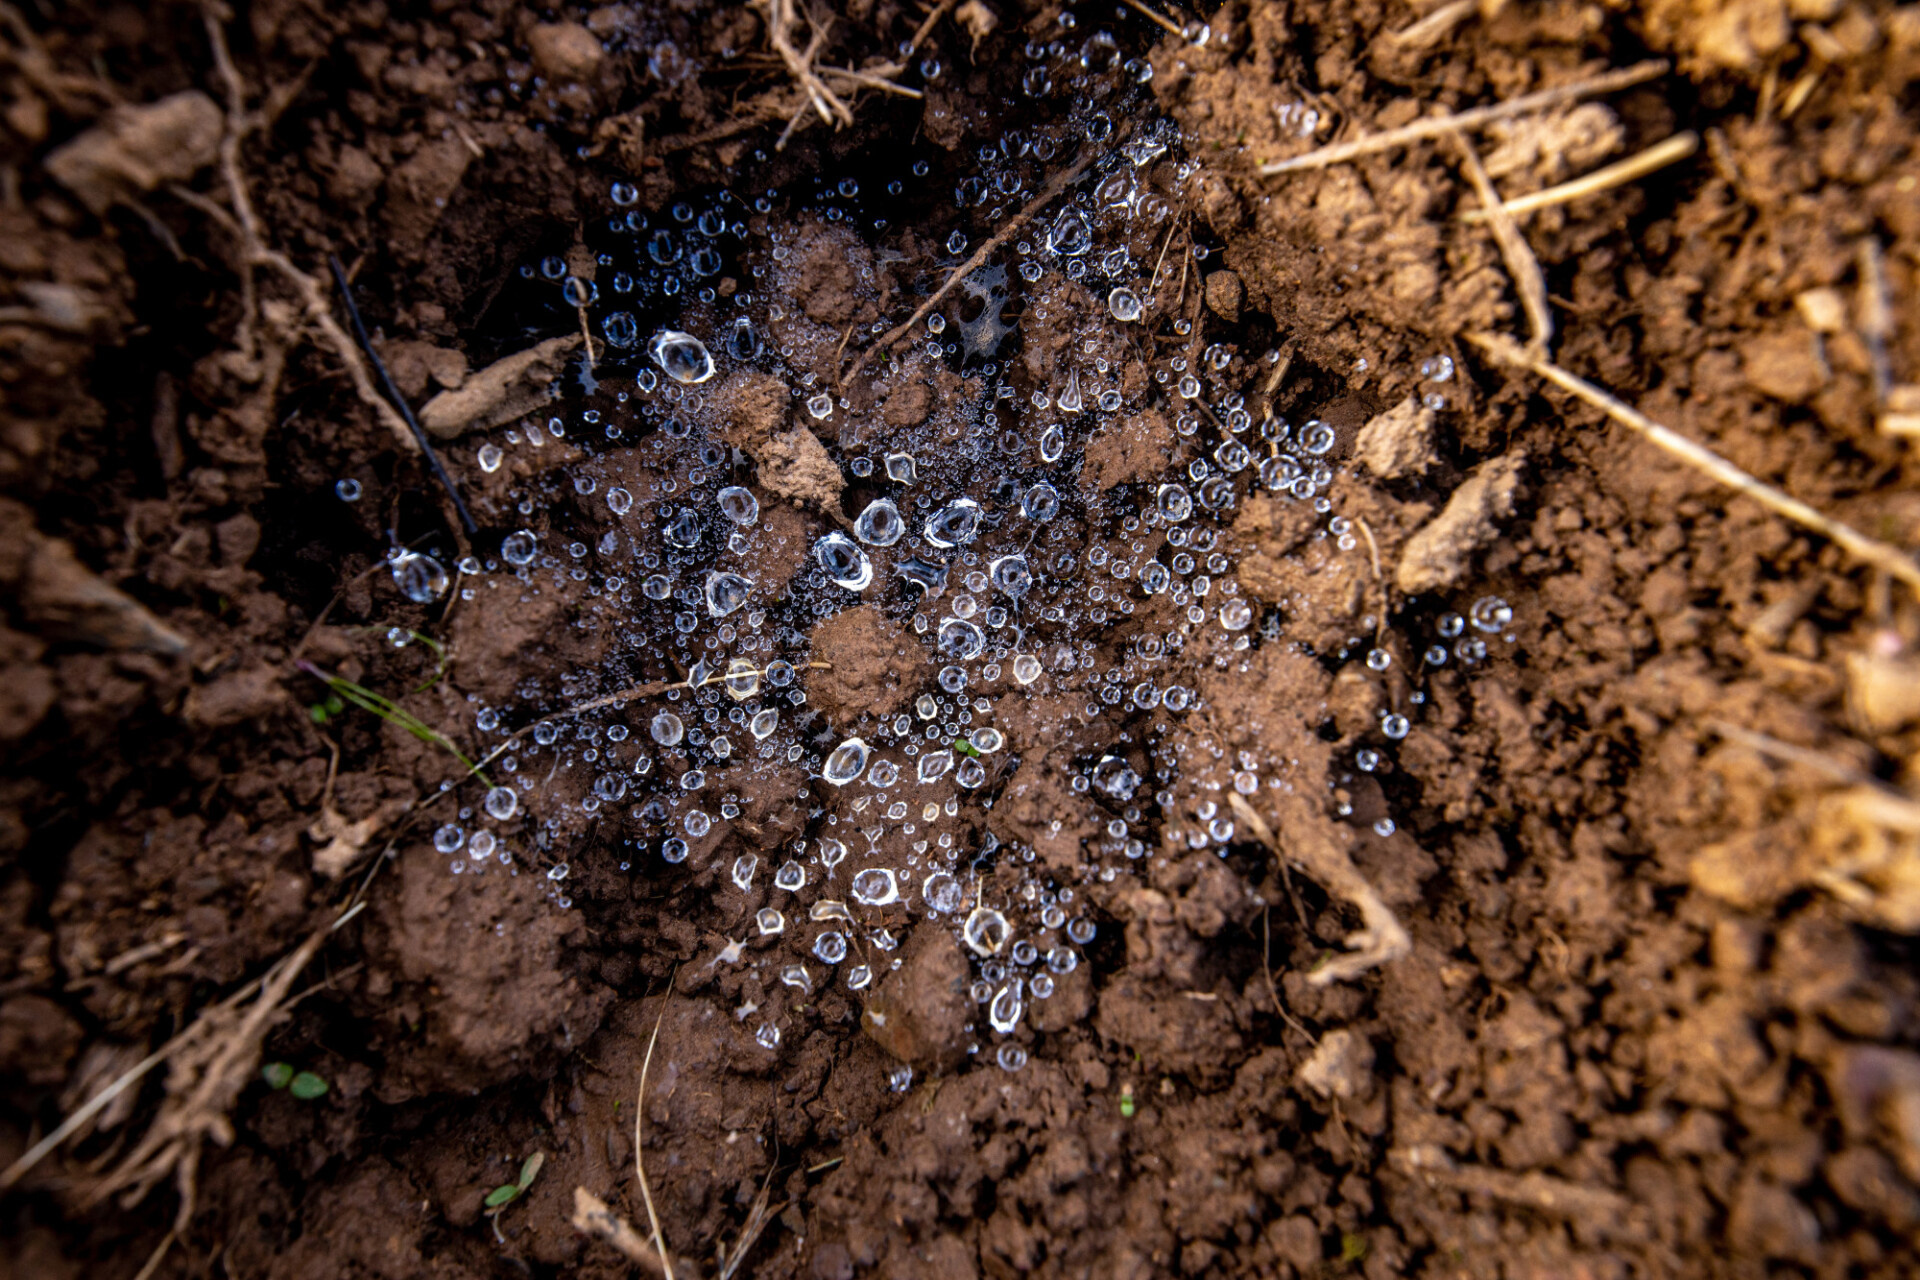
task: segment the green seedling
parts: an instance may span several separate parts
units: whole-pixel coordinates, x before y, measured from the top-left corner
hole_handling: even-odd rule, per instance
[[[446,648],[442,643],[423,633],[407,628],[391,627],[384,630],[375,626],[355,628],[357,634],[381,633],[397,647],[403,647],[416,641],[431,650],[435,657],[435,668],[433,673],[424,683],[409,691],[413,693],[423,692],[439,682],[445,675],[448,668]]]
[[[329,1089],[328,1081],[312,1071],[297,1071],[291,1064],[284,1062],[273,1062],[262,1067],[262,1077],[269,1087],[277,1091],[284,1089],[292,1096],[303,1101],[310,1101],[325,1095]]]
[[[1368,1251],[1368,1243],[1365,1237],[1353,1232],[1343,1233],[1341,1244],[1341,1263],[1351,1264],[1364,1260]]]
[[[1123,1118],[1132,1119],[1136,1113],[1136,1106],[1131,1085],[1127,1084],[1122,1087],[1119,1102],[1119,1109]]]
[[[498,1229],[498,1216],[509,1206],[524,1195],[537,1177],[544,1163],[544,1152],[536,1151],[524,1161],[516,1182],[503,1184],[493,1189],[485,1198],[484,1203],[496,1238],[505,1243]]]
[[[971,757],[979,758],[981,754],[966,738],[956,738],[951,745],[954,750]]]
[[[303,659],[297,665],[299,669],[327,685],[336,699],[342,699],[404,729],[418,739],[441,748],[454,757],[466,770],[491,788],[491,782],[477,764],[468,758],[443,734],[429,726],[388,698],[343,677],[328,673]]]

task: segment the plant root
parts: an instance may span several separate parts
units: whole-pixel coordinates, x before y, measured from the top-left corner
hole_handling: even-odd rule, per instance
[[[1563,102],[1615,92],[1667,74],[1669,62],[1656,58],[1601,75],[1546,89],[1501,103],[1462,112],[1423,118],[1403,127],[1319,148],[1300,156],[1259,166],[1257,173],[1266,176],[1331,166],[1458,130],[1473,129],[1491,121],[1534,112]]]
[[[1353,863],[1336,827],[1301,796],[1276,796],[1282,810],[1281,825],[1289,834],[1285,850],[1271,827],[1237,792],[1229,795],[1229,807],[1276,856],[1292,859],[1333,895],[1354,904],[1361,913],[1363,928],[1345,939],[1351,951],[1328,960],[1307,975],[1308,984],[1319,987],[1354,978],[1405,957],[1412,948],[1409,934]]]
[[[1907,552],[1839,522],[1743,470],[1711,450],[1645,416],[1601,388],[1552,363],[1543,356],[1524,350],[1508,336],[1482,333],[1467,335],[1469,340],[1490,354],[1498,364],[1529,370],[1627,426],[1670,455],[1794,523],[1832,541],[1851,556],[1886,573],[1920,593],[1920,562]]]
[[[238,265],[245,304],[238,339],[243,353],[253,356],[253,328],[259,306],[253,274],[256,267],[268,267],[286,283],[297,299],[305,322],[315,330],[344,366],[358,398],[385,424],[403,454],[419,448],[402,417],[378,392],[354,342],[334,318],[321,281],[303,271],[281,252],[267,247],[241,169],[239,150],[247,134],[261,122],[260,115],[246,111],[244,86],[229,52],[222,25],[225,16],[217,5],[208,2],[203,15],[216,69],[226,94],[226,124],[219,151],[219,166],[232,210],[176,184],[173,193],[219,222],[239,241]]]

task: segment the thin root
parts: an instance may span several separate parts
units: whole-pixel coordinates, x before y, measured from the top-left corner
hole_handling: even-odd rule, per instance
[[[1606,391],[1552,363],[1543,356],[1524,350],[1508,336],[1482,333],[1469,335],[1469,340],[1489,353],[1496,362],[1533,372],[1637,432],[1661,450],[1789,520],[1832,541],[1851,556],[1885,572],[1920,593],[1920,564],[1907,552],[1839,522],[1743,470],[1711,450],[1646,417]]]
[[[1501,207],[1509,217],[1518,218],[1542,208],[1583,198],[1636,180],[1695,154],[1701,144],[1699,135],[1691,131],[1685,131],[1623,160],[1564,183],[1533,193],[1504,201]],[[1490,212],[1484,208],[1460,212],[1457,219],[1468,224],[1489,221]]]
[[[1396,917],[1353,863],[1340,838],[1342,833],[1303,797],[1296,795],[1275,797],[1284,810],[1281,824],[1289,834],[1285,850],[1271,828],[1241,795],[1231,793],[1228,804],[1254,835],[1280,858],[1291,858],[1332,894],[1357,906],[1364,926],[1345,940],[1351,950],[1320,965],[1307,975],[1308,984],[1317,987],[1355,978],[1406,956],[1411,951],[1411,939]]]
[[[1612,72],[1558,86],[1485,107],[1425,118],[1396,129],[1319,148],[1303,155],[1261,166],[1257,171],[1265,177],[1305,169],[1323,168],[1446,134],[1451,131],[1473,129],[1494,120],[1528,114],[1563,102],[1615,92],[1662,76],[1670,69],[1667,61],[1655,58]]]
[[[655,1251],[627,1220],[604,1201],[582,1186],[576,1186],[574,1194],[574,1210],[571,1222],[576,1230],[604,1241],[630,1260],[657,1276],[670,1279],[671,1273]]]
[[[843,388],[859,373],[873,356],[888,349],[923,319],[965,278],[985,262],[1043,208],[1047,206],[1086,172],[1100,153],[1090,148],[1081,155],[1072,166],[1053,177],[1033,200],[1000,228],[964,263],[953,271],[942,285],[904,322],[861,351],[847,370],[837,381]]]

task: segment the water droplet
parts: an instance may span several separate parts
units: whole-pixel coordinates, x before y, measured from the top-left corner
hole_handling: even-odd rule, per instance
[[[488,791],[483,802],[485,810],[494,819],[504,821],[513,817],[519,807],[517,793],[506,787],[494,787]]]
[[[859,737],[852,737],[839,744],[829,755],[823,767],[822,775],[825,780],[835,785],[844,785],[859,777],[865,770],[869,753],[868,745]]]
[[[1000,988],[989,1005],[989,1021],[994,1030],[1001,1034],[1008,1034],[1015,1029],[1024,1010],[1022,995],[1023,980],[1016,978]]]
[[[1030,685],[1041,673],[1041,665],[1037,658],[1031,655],[1022,654],[1015,657],[1013,664],[1013,672],[1015,680],[1022,685]]]
[[[710,616],[721,617],[731,614],[745,604],[753,584],[751,580],[735,573],[715,571],[708,574],[705,581],[704,594],[706,605]]]
[[[867,868],[857,873],[853,878],[851,892],[856,901],[869,906],[886,906],[899,899],[897,880],[894,872],[887,868]]]
[[[986,639],[980,628],[971,622],[955,617],[950,617],[942,621],[938,634],[938,650],[945,656],[954,661],[967,661],[979,656],[986,648]]]
[[[859,540],[873,546],[891,546],[905,534],[905,524],[895,504],[890,499],[879,499],[870,503],[854,521],[854,533]]]
[[[1021,510],[1024,517],[1037,522],[1051,521],[1059,511],[1059,492],[1050,484],[1041,481],[1028,489],[1022,499]]]
[[[996,589],[1017,601],[1029,590],[1032,584],[1032,575],[1024,554],[1016,553],[993,560],[990,566],[990,578]]]
[[[1469,609],[1469,618],[1475,629],[1488,633],[1497,633],[1512,624],[1513,612],[1509,604],[1502,598],[1495,596],[1488,596],[1477,599]]]
[[[705,345],[692,335],[676,330],[661,330],[649,343],[649,357],[670,379],[683,384],[703,383],[714,375],[714,363]]]
[[[669,747],[675,746],[682,740],[684,729],[682,722],[679,717],[669,711],[661,711],[655,715],[650,723],[650,734],[654,741],[662,746]]]
[[[1225,602],[1220,608],[1219,619],[1223,628],[1231,632],[1243,631],[1252,621],[1252,610],[1243,599],[1236,597]]]
[[[749,528],[757,522],[759,507],[757,499],[751,491],[741,486],[733,485],[721,489],[717,496],[718,504],[723,514],[734,524]]]
[[[983,514],[979,504],[970,499],[962,498],[949,503],[927,519],[923,532],[928,542],[937,548],[946,549],[971,542],[976,534]]]
[[[833,401],[831,395],[825,392],[821,392],[808,399],[806,405],[809,415],[816,419],[824,419],[831,415],[833,408]]]
[[[982,754],[991,754],[1000,750],[1004,744],[1004,735],[997,729],[987,725],[973,730],[969,736],[970,744]]]
[[[954,768],[954,755],[949,749],[921,754],[916,767],[917,779],[924,784],[936,782]]]
[[[343,478],[335,483],[334,487],[336,495],[340,500],[350,503],[358,501],[362,493],[362,487],[359,481],[349,478]],[[490,471],[494,468],[485,468],[483,462],[483,468]]]
[[[974,908],[963,925],[963,937],[970,949],[983,958],[997,956],[1011,937],[1011,927],[1000,910],[982,905]]]
[[[1184,486],[1177,484],[1162,484],[1157,491],[1157,503],[1160,514],[1168,520],[1176,523],[1188,519],[1192,513],[1193,504],[1191,495]]]
[[[823,536],[815,545],[815,558],[834,583],[849,590],[862,591],[871,583],[873,575],[871,561],[858,544],[841,532],[833,531]]]
[[[1123,322],[1131,322],[1139,320],[1143,309],[1139,297],[1131,290],[1124,287],[1119,287],[1112,290],[1108,299],[1108,307],[1111,315],[1117,320]]]
[[[393,579],[404,596],[417,603],[431,603],[446,592],[450,579],[445,569],[432,557],[409,551],[402,550],[392,557],[390,567]]]

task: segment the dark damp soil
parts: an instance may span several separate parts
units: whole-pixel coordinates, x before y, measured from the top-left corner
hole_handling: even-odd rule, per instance
[[[302,660],[403,699],[425,725],[449,725],[529,684],[556,698],[609,651],[576,597],[424,608],[391,589],[388,534],[451,562],[466,552],[429,473],[364,402],[272,267],[240,273],[220,172],[189,136],[138,137],[95,185],[57,176],[60,149],[132,106],[199,89],[218,123],[225,97],[197,6],[24,3],[7,13],[0,161],[0,741],[0,1160],[7,1160],[362,894],[266,1035],[263,1056],[324,1078],[319,1099],[245,1083],[198,1151],[193,1213],[154,1276],[615,1276],[629,1264],[568,1225],[579,1185],[646,1230],[632,1141],[643,1060],[644,1160],[667,1245],[701,1274],[718,1274],[765,1186],[767,1218],[735,1275],[1888,1276],[1913,1274],[1920,1217],[1920,1024],[1914,824],[1862,806],[1905,805],[1920,737],[1920,610],[1905,589],[1667,458],[1580,404],[1484,363],[1465,335],[1525,324],[1493,239],[1455,218],[1475,202],[1444,142],[1273,179],[1256,162],[1656,56],[1675,69],[1546,138],[1504,125],[1480,139],[1509,198],[1693,129],[1693,160],[1527,221],[1558,324],[1555,359],[1806,502],[1899,546],[1920,543],[1920,496],[1906,442],[1876,428],[1885,381],[1920,382],[1920,20],[1880,0],[1483,4],[1430,19],[1405,4],[1300,0],[1204,13],[1206,40],[1173,37],[1129,8],[1073,11],[1153,68],[1138,107],[1175,120],[1200,193],[1181,214],[1215,253],[1179,296],[1210,339],[1287,353],[1279,408],[1311,407],[1346,440],[1413,394],[1448,398],[1425,455],[1341,473],[1336,505],[1363,522],[1386,575],[1362,592],[1286,503],[1250,501],[1227,532],[1245,590],[1301,644],[1191,654],[1199,712],[1156,728],[1230,776],[1237,750],[1287,755],[1297,787],[1356,832],[1392,815],[1391,835],[1355,841],[1355,863],[1411,934],[1410,954],[1353,982],[1310,981],[1359,917],[1252,843],[1195,852],[1177,843],[1088,894],[1101,936],[1034,1014],[1024,1070],[973,1061],[952,1034],[956,959],[917,933],[871,1003],[905,1012],[877,1036],[852,992],[795,1004],[775,1055],[734,1012],[787,997],[711,960],[746,921],[715,871],[615,873],[597,827],[553,831],[576,867],[566,911],[539,875],[451,881],[429,846],[447,753],[367,713],[332,713]],[[797,220],[798,305],[816,325],[897,324],[939,280],[942,194],[976,151],[1030,120],[1019,79],[1062,29],[1060,6],[975,0],[940,17],[901,80],[925,96],[863,95],[851,129],[812,124],[775,148],[796,99],[757,10],[695,1],[602,7],[266,0],[221,19],[260,126],[237,152],[264,240],[320,279],[338,252],[400,388],[414,402],[576,322],[526,291],[523,264],[586,254],[616,181],[647,211],[714,189],[793,192],[842,172],[881,177],[908,143],[949,158],[894,214],[926,221],[921,259],[861,265],[841,229]],[[132,1276],[166,1239],[180,1202],[171,1165],[145,1197],[101,1203],[96,1193],[166,1101],[164,1069],[126,1093],[0,1202],[1,1244],[19,1276]],[[1422,661],[1406,641],[1390,676],[1335,655],[1364,615],[1414,637],[1489,594],[1512,606],[1511,643],[1422,674],[1423,710],[1377,774],[1338,771]],[[813,705],[836,728],[907,706],[899,620],[862,608],[812,634],[839,659]],[[1494,529],[1438,589],[1407,597],[1388,583],[1411,537],[1489,466],[1512,478]],[[996,811],[1044,864],[1070,865],[1100,834],[1052,771],[1010,773]],[[770,505],[756,577],[780,584],[845,513],[793,455],[794,504]],[[509,494],[579,460],[560,440],[493,473],[459,442],[445,452],[487,539],[513,526]],[[1156,475],[1180,446],[1166,415],[1141,413],[1088,442],[1081,477],[1104,490]],[[925,12],[890,0],[849,0],[819,54],[838,67],[892,57]],[[809,780],[746,796],[729,840],[776,849]],[[1078,335],[1027,301],[1011,359],[1040,370]],[[966,389],[960,370],[886,399],[883,422],[907,430]],[[539,1150],[546,1163],[527,1193],[490,1223],[482,1200]],[[740,387],[734,442],[764,460],[771,434]],[[1077,760],[1090,742],[1034,741],[1032,760]]]

